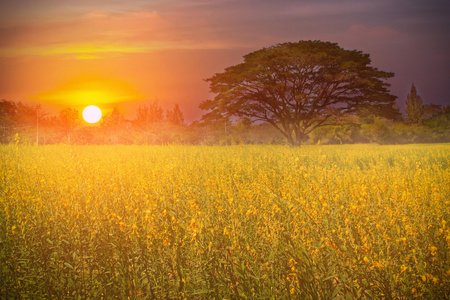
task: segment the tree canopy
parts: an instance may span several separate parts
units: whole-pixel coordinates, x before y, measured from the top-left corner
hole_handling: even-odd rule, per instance
[[[393,118],[400,114],[394,106],[396,97],[389,93],[389,84],[383,80],[393,77],[393,73],[381,71],[371,66],[370,56],[360,51],[343,49],[335,43],[316,41],[301,41],[296,43],[283,43],[247,54],[243,63],[226,68],[223,73],[219,73],[206,80],[210,85],[211,92],[216,94],[215,99],[203,101],[199,107],[210,112],[204,115],[205,119],[226,116],[248,117],[254,121],[268,122],[284,135],[291,145],[299,145],[314,128],[335,123],[343,117],[362,111]]]

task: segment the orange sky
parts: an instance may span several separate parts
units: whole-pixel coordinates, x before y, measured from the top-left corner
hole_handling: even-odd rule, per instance
[[[81,6],[65,6],[53,1],[47,1],[47,6],[37,7],[37,11],[24,14],[22,19],[4,21],[1,32],[6,38],[0,47],[0,66],[5,66],[8,71],[0,88],[2,98],[17,101],[29,101],[42,104],[53,113],[65,107],[73,107],[80,110],[87,105],[98,105],[102,110],[107,111],[118,105],[131,119],[137,106],[157,100],[163,108],[170,109],[178,102],[187,120],[197,119],[200,115],[198,104],[210,97],[207,83],[203,80],[222,70],[229,65],[237,63],[245,52],[234,50],[232,43],[210,35],[206,23],[201,20],[191,22],[190,26],[196,26],[195,32],[183,27],[179,15],[176,10],[185,5],[171,7],[161,6],[160,10],[170,10],[170,15],[162,16],[157,12],[158,4],[151,8],[135,3],[130,3],[126,6],[115,8],[114,1],[104,7],[101,0],[93,8],[91,3],[80,2]],[[22,13],[23,7],[14,8]],[[196,9],[188,4],[189,9]]]
[[[10,84],[2,96],[3,99],[26,100],[42,104],[52,113],[66,107],[74,107],[81,111],[84,106],[91,105],[97,105],[104,111],[110,111],[116,104],[124,112],[128,118],[133,118],[137,106],[150,103],[157,99],[160,105],[166,109],[172,109],[175,103],[179,104],[188,121],[195,119],[201,114],[197,106],[200,102],[211,97],[208,92],[208,85],[203,79],[209,77],[213,74],[211,69],[223,70],[226,66],[240,62],[240,54],[235,55],[236,59],[230,58],[230,53],[219,50],[210,51],[190,50],[167,50],[150,53],[129,53],[123,54],[101,53],[95,58],[77,58],[70,58],[63,54],[59,55],[20,57],[11,58],[14,62],[13,74],[8,80]]]
[[[157,100],[166,110],[178,103],[188,122],[199,118],[202,113],[198,107],[200,102],[212,97],[205,79],[227,67],[242,62],[242,56],[252,51],[282,42],[315,39],[337,42],[344,48],[361,50],[371,54],[373,64],[383,70],[395,72],[396,76],[392,81],[392,90],[399,98],[400,107],[413,81],[424,101],[442,104],[448,104],[450,70],[449,24],[447,14],[449,6],[445,1],[433,0],[423,4],[418,0],[399,0],[393,4],[389,1],[326,0],[322,1],[218,0],[132,0],[128,1],[94,0],[61,1],[56,0],[17,0],[0,2],[0,38],[0,98],[9,100],[41,103],[51,114],[68,106],[81,110],[84,106],[94,104],[107,111],[117,104],[131,119],[137,106]]]

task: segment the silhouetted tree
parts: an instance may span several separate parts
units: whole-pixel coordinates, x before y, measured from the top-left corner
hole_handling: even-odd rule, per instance
[[[135,142],[139,143],[148,144],[161,144],[160,136],[163,134],[161,130],[164,124],[164,112],[156,99],[152,104],[148,105],[140,106],[137,111],[136,117],[133,121],[135,134]]]
[[[180,126],[184,125],[184,118],[183,114],[180,109],[178,104],[175,104],[173,111],[168,110],[166,116],[166,121],[170,124],[178,126]]]
[[[79,124],[80,119],[80,115],[78,110],[73,108],[67,108],[60,111],[59,116],[59,124],[67,138],[68,143],[71,144],[71,136],[75,129]]]
[[[105,115],[102,120],[101,125],[102,127],[111,129],[112,130],[116,130],[122,127],[123,126],[124,118],[123,114],[120,112],[117,106],[115,106],[112,111],[111,113]]]
[[[11,141],[11,137],[14,133],[14,129],[16,124],[16,119],[18,111],[17,110],[17,106],[15,102],[9,101],[3,99],[0,103],[0,143],[7,143]]]
[[[155,100],[151,105],[147,106],[145,105],[138,108],[136,117],[134,121],[135,124],[144,129],[148,128],[156,123],[162,123],[164,120],[164,113],[157,100]]]
[[[123,113],[120,112],[118,107],[116,105],[110,113],[105,115],[102,119],[101,126],[104,130],[104,132],[107,137],[108,142],[114,144],[118,144],[121,140],[122,132],[125,128],[125,119]]]
[[[443,107],[440,105],[431,104],[427,104],[422,106],[423,114],[423,119],[424,121],[429,119],[433,117],[438,115],[443,112]]]
[[[288,142],[293,145],[299,145],[314,128],[331,124],[343,117],[356,113],[359,108],[366,107],[373,113],[385,116],[396,115],[394,107],[396,97],[390,94],[388,89],[390,85],[382,80],[395,76],[393,73],[384,72],[370,66],[370,56],[359,51],[344,50],[334,43],[315,41],[301,41],[297,43],[285,43],[256,51],[244,56],[244,63],[226,68],[225,72],[217,74],[207,80],[210,84],[210,91],[216,94],[215,98],[201,103],[200,108],[210,111],[203,118],[209,118],[221,115],[247,117],[269,123],[285,136]]]
[[[33,105],[25,104],[21,102],[17,102],[2,100],[0,103],[0,143],[4,143],[11,142],[15,133],[19,133],[21,137],[21,141],[30,142],[34,140],[38,143],[39,130],[39,121],[44,119],[47,114],[42,110],[41,105]]]
[[[410,124],[421,124],[423,119],[423,115],[424,111],[423,106],[423,102],[421,98],[417,93],[415,86],[412,84],[410,92],[407,96],[406,105],[406,110],[405,110],[407,117],[407,122]]]

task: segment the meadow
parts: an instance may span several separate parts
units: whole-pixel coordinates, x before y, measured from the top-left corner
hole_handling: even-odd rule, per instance
[[[386,146],[371,145],[305,146],[294,148],[283,146],[76,146],[61,145],[37,147],[10,144],[0,146],[0,299],[412,299],[449,299],[450,292],[450,144],[435,144]]]

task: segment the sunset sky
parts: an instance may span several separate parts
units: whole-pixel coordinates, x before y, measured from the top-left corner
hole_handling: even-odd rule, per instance
[[[397,102],[402,109],[413,81],[425,103],[450,105],[450,0],[310,0],[127,0],[16,0],[0,2],[0,99],[43,104],[47,111],[55,113],[66,107],[74,107],[81,111],[84,106],[94,104],[107,111],[117,104],[129,118],[133,118],[136,107],[157,100],[164,109],[171,108],[178,102],[188,122],[198,119],[203,112],[197,107],[201,101],[212,98],[206,79],[232,65],[242,62],[242,56],[250,52],[279,43],[303,40],[318,40],[336,42],[345,49],[356,49],[370,54],[373,66],[396,74],[390,81],[392,93],[398,97]]]

